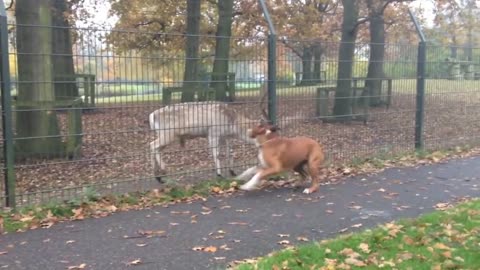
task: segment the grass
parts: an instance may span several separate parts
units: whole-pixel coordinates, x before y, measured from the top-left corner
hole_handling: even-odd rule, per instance
[[[479,86],[478,81],[470,81],[464,80],[460,81],[433,79],[429,79],[426,83],[426,95],[439,95],[458,92],[470,92],[474,90],[479,90]],[[146,94],[144,95],[121,95],[109,97],[99,97],[95,100],[98,104],[119,103],[139,102],[162,101],[162,96],[159,94]],[[302,94],[313,94],[318,86],[286,86],[286,87],[277,87],[277,96],[292,96]],[[398,79],[393,81],[393,92],[397,94],[415,94],[416,90],[416,80],[412,79]],[[236,95],[239,97],[246,97],[256,95],[260,85],[259,83],[237,83]],[[172,100],[179,100],[181,96],[179,92],[172,95]],[[136,89],[131,91],[140,94],[144,90]],[[456,95],[447,95],[449,99],[457,97]],[[335,87],[334,83],[333,84],[325,85],[325,87]]]
[[[335,239],[288,249],[278,252],[254,262],[239,265],[235,269],[239,270],[262,269],[375,269],[383,268],[388,269],[477,269],[480,265],[480,206],[480,200],[474,200],[444,211],[438,211],[423,215],[416,219],[404,220],[383,225],[374,229],[339,237]]]

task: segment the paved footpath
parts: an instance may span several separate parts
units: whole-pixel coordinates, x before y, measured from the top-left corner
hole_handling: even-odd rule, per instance
[[[4,255],[0,255],[0,269],[66,269],[70,266],[86,264],[85,269],[224,269],[229,261],[264,255],[281,248],[279,241],[288,240],[292,244],[299,243],[298,236],[316,240],[334,237],[341,231],[355,231],[403,217],[411,217],[433,210],[433,206],[441,202],[451,202],[463,196],[478,197],[480,184],[480,157],[476,157],[414,168],[390,169],[374,176],[349,178],[336,184],[323,186],[319,193],[304,196],[301,189],[285,189],[257,191],[225,198],[210,198],[205,202],[197,202],[137,211],[122,212],[104,218],[62,223],[49,228],[0,236],[0,251],[9,251]],[[138,231],[165,231],[164,236],[142,237]],[[219,249],[214,253],[191,250],[199,246],[214,246]],[[140,259],[142,264],[127,266],[128,262]],[[278,234],[290,235],[281,239]]]

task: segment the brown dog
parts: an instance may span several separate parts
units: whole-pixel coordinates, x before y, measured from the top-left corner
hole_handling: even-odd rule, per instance
[[[309,194],[318,190],[320,181],[319,176],[321,168],[325,159],[322,146],[313,139],[305,137],[296,137],[292,138],[282,137],[277,133],[277,128],[271,125],[265,124],[260,124],[249,131],[249,136],[254,139],[259,150],[258,159],[261,166],[255,166],[248,169],[236,178],[246,180],[253,175],[253,178],[239,188],[243,190],[253,190],[259,183],[262,179],[280,173],[291,170],[298,172],[304,179],[309,176],[312,182],[310,188],[306,188],[303,193]],[[303,169],[306,164],[308,169]]]

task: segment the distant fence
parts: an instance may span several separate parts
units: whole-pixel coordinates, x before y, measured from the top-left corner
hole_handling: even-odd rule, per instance
[[[17,31],[66,31],[64,28],[25,25],[9,25],[10,34],[5,32],[6,22],[2,22],[2,104],[3,142],[1,194],[9,193],[10,204],[14,203],[18,206],[58,200],[70,200],[88,192],[107,194],[146,190],[160,187],[154,178],[149,144],[156,138],[156,132],[149,129],[148,118],[150,113],[168,104],[180,104],[183,92],[195,90],[195,101],[213,102],[219,92],[224,91],[225,101],[238,112],[254,120],[258,119],[262,85],[268,82],[268,39],[232,37],[228,67],[220,76],[213,75],[215,36],[200,36],[200,42],[203,54],[197,59],[199,72],[196,80],[184,80],[183,68],[190,59],[184,59],[183,48],[152,43],[147,47],[134,47],[138,40],[154,40],[160,37],[183,44],[185,36],[136,31],[81,28],[69,28],[71,49],[48,53],[38,52],[35,47],[18,46]],[[384,73],[379,77],[368,76],[370,44],[356,44],[352,77],[343,79],[350,82],[347,96],[338,97],[337,78],[339,43],[316,43],[312,41],[277,39],[273,58],[276,68],[275,103],[271,104],[285,136],[303,135],[314,138],[323,144],[330,164],[348,163],[371,157],[393,155],[416,150],[415,131],[420,129],[415,115],[423,114],[421,144],[427,149],[437,149],[477,142],[480,129],[480,48],[473,48],[459,60],[449,58],[449,48],[426,43],[424,107],[420,111],[417,102],[417,44],[384,44],[385,55],[381,63]],[[162,157],[167,164],[167,171],[163,173],[164,178],[183,183],[192,183],[215,177],[213,158],[206,138],[196,138],[187,141],[182,149],[177,141],[162,151]],[[237,139],[228,139],[227,145],[220,150],[222,167],[239,171],[256,162],[256,148]],[[297,52],[321,46],[321,57],[302,58]],[[297,116],[297,120],[286,126],[283,121],[288,116]],[[346,106],[345,113],[334,115],[335,107]],[[33,68],[49,69],[38,74]],[[225,83],[219,89],[214,83]],[[66,48],[65,44],[57,44],[59,48]],[[1,195],[3,204],[8,197]],[[185,124],[177,122],[178,128]]]

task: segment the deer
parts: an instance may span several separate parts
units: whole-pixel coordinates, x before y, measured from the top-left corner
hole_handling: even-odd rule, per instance
[[[166,171],[166,165],[162,159],[160,152],[167,146],[178,140],[183,148],[187,140],[202,137],[208,139],[208,143],[214,160],[216,173],[218,177],[222,177],[221,166],[219,156],[219,146],[224,143],[227,138],[235,137],[249,144],[255,144],[255,140],[248,135],[248,130],[252,123],[263,123],[269,120],[263,105],[267,94],[265,83],[262,88],[264,93],[260,103],[261,113],[260,119],[254,120],[235,110],[234,105],[223,102],[214,102],[210,101],[196,102],[190,102],[168,105],[152,112],[149,116],[149,123],[150,129],[156,133],[156,139],[150,143],[151,162],[155,177],[159,183],[163,183],[162,177],[156,174],[159,168],[162,173]],[[230,175],[235,176],[234,170],[230,170]]]

